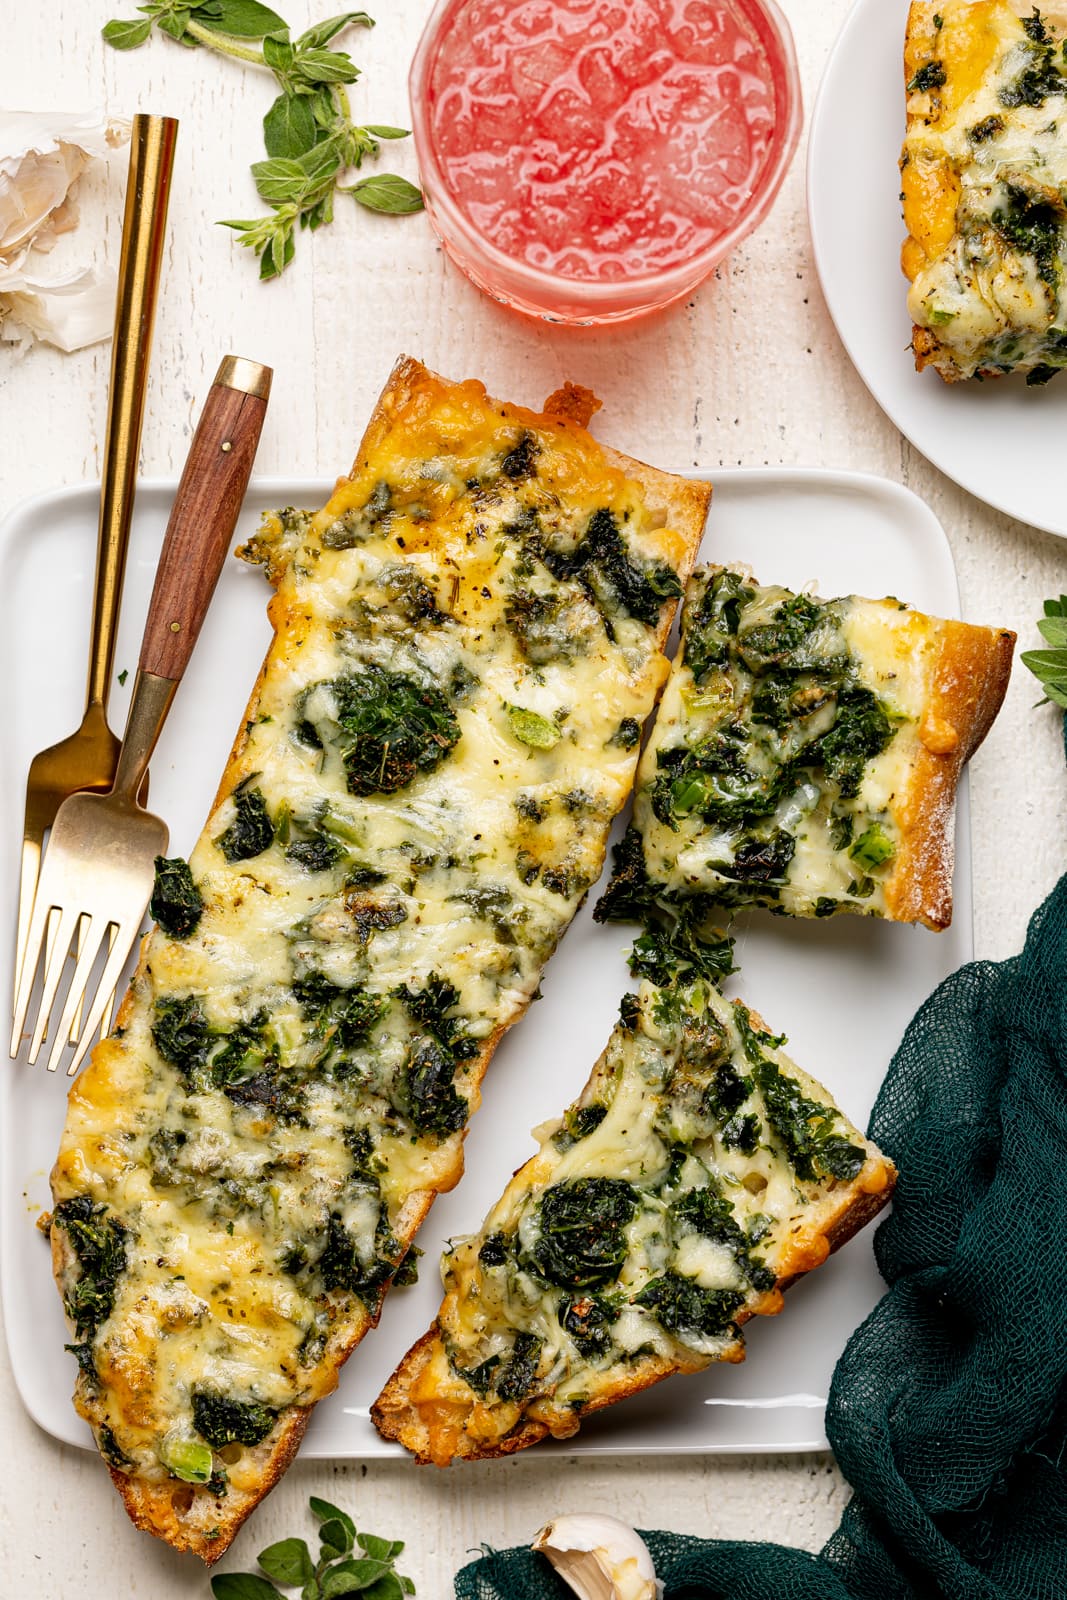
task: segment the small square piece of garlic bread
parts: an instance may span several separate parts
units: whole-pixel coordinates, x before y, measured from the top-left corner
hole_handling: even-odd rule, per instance
[[[338,1370],[378,1318],[384,1297],[435,1197],[460,1179],[465,1131],[495,1047],[536,995],[543,967],[602,868],[609,831],[632,786],[641,732],[668,671],[662,648],[702,531],[710,486],[668,476],[603,448],[577,421],[596,401],[569,387],[541,415],[489,398],[480,382],[451,383],[402,359],[382,395],[352,469],[321,510],[271,514],[243,554],[268,568],[274,636],[206,825],[188,860],[162,864],[151,909],[156,920],[114,1030],[73,1085],[53,1182],[52,1257],[79,1361],[75,1397],[136,1525],[213,1562],[292,1459],[314,1405],[336,1387]]]
[[[782,1051],[782,1044],[741,1001],[727,1002],[711,981],[647,982],[624,999],[619,1021],[582,1094],[506,1188],[476,1236],[454,1242],[442,1261],[445,1296],[435,1325],[408,1353],[371,1410],[379,1432],[435,1465],[511,1454],[550,1435],[561,1440],[575,1434],[585,1416],[670,1376],[744,1358],[743,1323],[782,1310],[784,1289],[854,1234],[889,1200],[896,1170]]]
[[[678,903],[700,895],[720,906],[762,905],[789,915],[822,917],[844,909],[942,929],[951,922],[955,795],[961,770],[992,724],[1009,680],[1014,633],[926,616],[893,599],[874,601],[851,596],[829,600],[757,583],[743,570],[699,568],[687,586],[679,651],[637,776],[633,826],[618,853],[615,875],[596,912],[600,921],[644,916],[640,898]]]
[[[1030,384],[1044,384],[1067,364],[1067,67],[1063,53],[1067,16],[1064,0],[1040,8],[1002,0],[915,0],[909,11],[904,59],[908,122],[901,162],[901,196],[908,235],[902,251],[902,266],[911,283],[908,299],[917,369],[932,365],[946,382],[1022,371]]]

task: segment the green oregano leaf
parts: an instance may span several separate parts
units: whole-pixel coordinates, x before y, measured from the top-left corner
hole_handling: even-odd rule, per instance
[[[1020,658],[1024,666],[1036,676],[1048,700],[1067,710],[1067,649],[1035,650],[1022,652]]]
[[[276,232],[271,242],[269,261],[265,255],[261,263],[260,279],[266,279],[280,274],[292,259],[295,252],[291,226],[286,230]]]
[[[253,164],[251,169],[257,190],[262,198],[272,203],[299,199],[307,183],[307,174],[295,158],[274,158]]]
[[[377,1560],[391,1561],[403,1551],[404,1545],[402,1541],[394,1541],[367,1534],[359,1533],[356,1538],[360,1548],[366,1556]]]
[[[310,49],[324,46],[346,26],[357,25],[369,28],[374,26],[373,20],[366,12],[359,11],[339,14],[309,28],[296,40],[299,49]]]
[[[102,35],[106,42],[116,49],[125,51],[138,47],[148,39],[152,26],[152,18],[129,20],[112,20],[103,27]]]
[[[394,1572],[390,1571],[361,1591],[362,1600],[404,1600],[404,1595],[415,1591],[405,1589],[403,1579]]]
[[[359,71],[346,53],[313,48],[309,50],[301,50],[296,53],[293,64],[294,74],[302,81],[311,84],[351,84],[359,78]]]
[[[305,1540],[291,1537],[268,1546],[257,1558],[264,1573],[288,1589],[300,1586],[301,1600],[340,1600],[344,1596],[363,1596],[367,1600],[400,1600],[416,1591],[411,1579],[395,1572],[395,1559],[404,1549],[403,1542],[357,1533],[352,1517],[329,1502],[312,1496],[309,1507],[320,1523],[321,1553],[316,1565]],[[230,1573],[211,1579],[215,1600],[284,1600],[276,1584],[254,1574]],[[361,1553],[352,1554],[357,1538]]]
[[[283,1600],[280,1591],[270,1582],[253,1574],[235,1573],[228,1573],[211,1577],[211,1588],[216,1600]]]
[[[265,63],[276,73],[286,73],[292,65],[295,58],[295,50],[288,37],[288,29],[284,28],[276,35],[267,35],[262,42],[262,50]]]
[[[281,93],[263,118],[264,141],[269,156],[275,158],[295,158],[310,150],[316,142],[318,126],[308,97]]]
[[[343,1562],[329,1569],[321,1579],[321,1589],[323,1600],[335,1600],[341,1596],[363,1593],[387,1575],[391,1564],[367,1558],[355,1558]]]
[[[394,174],[378,174],[360,180],[346,189],[360,205],[377,212],[398,215],[411,214],[423,210],[423,197],[417,186],[401,176]]]
[[[257,0],[218,0],[218,8],[212,22],[205,21],[205,26],[234,38],[262,39],[267,35],[287,28],[285,21],[272,10]]]
[[[324,1554],[332,1556],[345,1555],[352,1549],[356,1532],[350,1518],[328,1518],[320,1528],[319,1532]]]
[[[252,176],[271,213],[252,219],[223,219],[220,224],[237,232],[239,244],[256,255],[262,281],[279,276],[294,258],[296,227],[312,232],[333,219],[335,194],[342,173],[379,154],[378,141],[405,138],[408,131],[388,125],[357,126],[352,120],[344,87],[360,78],[360,71],[347,53],[328,46],[346,27],[372,27],[373,19],[364,11],[341,12],[311,25],[293,41],[286,20],[260,0],[147,0],[142,18],[110,20],[102,30],[105,41],[118,50],[130,50],[146,42],[154,26],[185,48],[200,47],[262,67],[274,76],[281,91],[262,120],[267,161],[305,161],[303,184],[294,175],[256,162]],[[422,210],[422,194],[412,182],[390,173],[359,180],[349,191],[364,208],[399,215]]]
[[[335,174],[340,163],[341,155],[340,141],[335,135],[327,139],[317,143],[298,158],[301,169],[309,180],[316,184],[323,184],[325,180]],[[328,189],[332,193],[332,183]]]
[[[1047,697],[1042,703],[1049,701],[1067,711],[1067,596],[1062,595],[1057,599],[1047,599],[1044,604],[1044,616],[1038,623],[1039,632],[1052,648],[1022,652],[1020,658],[1024,666],[1036,676]]]
[[[312,1495],[309,1500],[310,1509],[320,1522],[339,1521],[345,1528],[349,1536],[350,1540],[354,1542],[356,1535],[356,1528],[352,1519],[348,1514],[331,1503]]]
[[[1046,600],[1044,606],[1044,617],[1038,621],[1039,632],[1050,646],[1067,646],[1067,596],[1060,596],[1058,600]]]
[[[314,1565],[306,1542],[302,1539],[288,1538],[270,1546],[260,1553],[258,1560],[261,1567],[268,1576],[283,1584],[292,1585],[308,1583],[314,1573]]]

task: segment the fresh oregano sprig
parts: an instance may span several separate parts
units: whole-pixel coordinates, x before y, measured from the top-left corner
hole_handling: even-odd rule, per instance
[[[1023,652],[1020,660],[1037,678],[1045,692],[1046,702],[1051,701],[1067,711],[1067,596],[1062,595],[1057,599],[1046,600],[1044,604],[1044,616],[1038,623],[1038,629],[1050,648]]]
[[[258,1555],[258,1565],[266,1577],[250,1573],[226,1573],[210,1579],[215,1600],[286,1600],[279,1585],[300,1590],[300,1600],[339,1600],[345,1596],[360,1596],[362,1600],[401,1600],[417,1591],[411,1579],[396,1572],[395,1563],[405,1544],[358,1532],[351,1516],[324,1500],[311,1496],[310,1507],[319,1524],[320,1551],[315,1561],[305,1539],[289,1538],[269,1546]]]
[[[406,129],[377,124],[357,125],[352,119],[347,89],[361,74],[347,53],[329,47],[345,27],[373,27],[373,20],[363,11],[344,12],[312,26],[293,40],[285,20],[259,0],[152,0],[138,7],[140,19],[111,21],[102,29],[105,40],[119,50],[129,50],[144,44],[154,27],[185,47],[203,47],[270,71],[281,90],[262,121],[267,158],[250,168],[259,193],[272,209],[260,218],[223,221],[259,259],[262,279],[278,276],[294,257],[296,226],[313,230],[332,220],[335,192],[347,193],[369,210],[399,215],[422,209],[422,195],[416,186],[398,174],[378,173],[345,185],[341,177],[379,154],[380,142],[408,137]]]

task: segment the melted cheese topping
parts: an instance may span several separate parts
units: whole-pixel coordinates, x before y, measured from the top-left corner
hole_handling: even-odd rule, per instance
[[[487,1052],[531,999],[546,960],[602,866],[608,828],[632,786],[638,731],[666,675],[655,632],[684,544],[580,430],[492,404],[478,385],[445,386],[425,376],[402,405],[391,399],[354,471],[317,515],[287,511],[269,519],[249,550],[279,584],[271,607],[276,633],[236,756],[189,864],[204,910],[187,938],[152,932],[119,1026],[74,1085],[54,1182],[57,1226],[67,1238],[62,1284],[83,1345],[77,1400],[113,1463],[148,1481],[205,1481],[196,1396],[278,1411],[315,1402],[335,1385],[337,1364],[369,1325],[433,1193],[454,1183]],[[97,1265],[70,1208],[92,1202],[94,1227],[117,1229],[124,1261],[93,1314],[76,1310]],[[232,1446],[211,1458],[213,1494],[254,1484],[262,1462]],[[404,715],[378,727],[398,694]]]
[[[842,909],[882,916],[917,758],[929,741],[924,719],[941,651],[940,624],[892,599],[815,601],[779,588],[761,588],[733,575],[744,591],[733,634],[722,639],[723,662],[694,677],[694,649],[685,644],[675,660],[656,723],[639,768],[634,813],[649,878],[673,896],[707,893],[723,905],[763,903],[794,915],[824,915]],[[809,607],[815,626],[792,648],[753,664],[747,643],[761,628],[777,629],[785,612],[796,601]],[[694,574],[687,589],[682,640],[699,642],[701,607],[722,568]],[[704,750],[723,751],[705,764],[723,771],[721,780],[700,778]],[[765,710],[765,699],[780,689],[789,699],[787,711]],[[831,741],[839,741],[845,765],[825,757]],[[729,758],[737,751],[746,775],[734,779]],[[688,791],[686,774],[696,768],[695,786]],[[876,729],[865,745],[867,715]]]
[[[1058,40],[1048,25],[1021,18],[1006,0],[950,0],[939,8],[941,24],[918,53],[924,58],[910,84],[909,125],[902,163],[903,201],[912,237],[905,252],[905,269],[913,280],[907,304],[915,325],[932,333],[958,375],[1056,368],[1067,363],[1067,287],[1062,266],[1067,250],[1067,78]]]
[[[781,1309],[780,1282],[826,1258],[825,1230],[853,1196],[886,1192],[893,1170],[740,1003],[730,1004],[712,987],[700,983],[681,996],[644,983],[628,1023],[619,1023],[579,1102],[544,1137],[538,1154],[516,1175],[476,1236],[453,1242],[441,1265],[446,1294],[438,1318],[438,1337],[404,1397],[429,1433],[429,1451],[438,1464],[496,1443],[529,1419],[560,1438],[576,1431],[583,1410],[624,1395],[665,1370],[697,1370],[715,1360],[742,1359],[741,1320]],[[846,1153],[835,1177],[814,1158],[808,1166],[789,1140],[783,1106],[788,1101],[799,1121]],[[584,1227],[572,1212],[563,1229],[550,1214],[553,1197],[584,1187],[591,1208]],[[598,1212],[594,1181],[608,1179],[630,1197],[633,1215]],[[601,1248],[613,1225],[620,1230],[618,1260]],[[560,1251],[543,1252],[546,1232],[564,1240]]]

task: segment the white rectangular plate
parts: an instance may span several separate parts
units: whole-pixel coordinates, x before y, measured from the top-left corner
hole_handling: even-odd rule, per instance
[[[378,1439],[367,1410],[399,1358],[432,1321],[439,1299],[437,1257],[446,1238],[474,1231],[510,1175],[534,1151],[528,1129],[561,1112],[579,1090],[611,1031],[626,978],[627,929],[592,924],[595,889],[546,973],[542,998],[496,1052],[466,1147],[468,1174],[456,1190],[438,1200],[418,1241],[426,1252],[418,1285],[389,1296],[381,1322],[347,1365],[337,1391],[316,1410],[301,1453],[306,1457],[373,1457],[403,1453]],[[954,927],[942,935],[857,917],[797,922],[756,914],[737,923],[739,973],[729,984],[790,1038],[790,1050],[862,1127],[908,1019],[939,981],[971,956],[970,856],[965,794],[961,798]],[[882,1292],[867,1231],[789,1293],[786,1315],[748,1326],[748,1361],[659,1386],[586,1423],[566,1452],[792,1451],[824,1447],[823,1412],[830,1376],[843,1344]],[[810,470],[709,470],[716,488],[703,557],[751,566],[760,580],[798,587],[814,581],[822,594],[896,595],[933,614],[958,615],[958,591],[947,541],[931,511],[907,490],[877,479]],[[9,1000],[17,858],[25,776],[32,754],[75,728],[81,712],[95,543],[97,490],[86,485],[38,497],[12,512],[0,528],[0,720],[6,742],[0,789],[0,896],[6,910],[0,932],[0,981]],[[89,1446],[90,1435],[69,1404],[75,1370],[37,1216],[49,1205],[48,1176],[63,1122],[65,1081],[19,1061],[0,1071],[2,1297],[15,1378],[26,1407],[43,1428],[66,1443]],[[150,804],[172,824],[171,853],[187,853],[201,828],[268,637],[263,576],[234,561],[225,571],[193,661],[153,761]],[[116,667],[133,669],[173,483],[144,483],[137,501]],[[323,504],[331,486],[315,481],[275,480],[252,485],[239,532],[247,537],[266,507]],[[111,721],[121,729],[126,692],[116,685]]]

